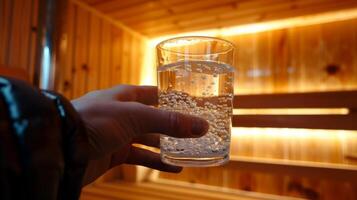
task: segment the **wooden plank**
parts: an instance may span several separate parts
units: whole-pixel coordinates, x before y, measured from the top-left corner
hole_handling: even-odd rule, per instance
[[[31,19],[30,17],[31,22],[30,29],[31,29],[29,45],[28,58],[28,67],[29,75],[31,83],[33,82],[34,73],[35,65],[36,50],[37,36],[38,16],[38,12],[39,0],[32,0],[31,3],[32,7],[31,8]]]
[[[21,35],[20,40],[20,51],[18,59],[19,59],[19,66],[25,70],[29,70],[28,62],[29,48],[31,32],[31,13],[32,5],[31,7],[32,2],[33,1],[29,0],[22,3],[23,5],[21,13],[21,22],[19,22],[20,26],[20,31]]]
[[[251,171],[267,173],[276,174],[281,174],[299,176],[303,176],[312,178],[316,178],[325,180],[327,179],[337,181],[345,181],[357,184],[357,168],[352,166],[336,164],[328,164],[312,162],[300,161],[284,161],[276,159],[268,159],[243,157],[237,156],[233,156],[229,162],[227,167],[232,168],[238,169],[244,171]]]
[[[3,65],[0,64],[0,75],[5,76],[16,78],[24,81],[29,82],[29,75],[27,71],[22,68],[13,68]]]
[[[346,91],[324,92],[318,92],[296,93],[274,94],[240,95],[234,97],[234,108],[357,108],[357,90],[352,91]]]
[[[162,23],[158,24],[142,29],[144,34],[152,36],[156,36],[161,35],[183,31],[185,32],[190,31],[200,30],[212,28],[218,28],[228,26],[234,26],[243,24],[254,23],[273,20],[285,18],[305,15],[334,10],[351,8],[352,7],[356,7],[357,4],[355,0],[348,0],[346,1],[327,3],[323,5],[316,3],[316,6],[310,6],[308,5],[296,7],[291,7],[291,5],[287,3],[285,4],[278,4],[278,6],[271,6],[274,7],[268,11],[270,12],[264,10],[264,7],[251,10],[245,10],[238,12],[225,12],[217,16],[208,16],[204,17],[196,18],[196,20],[189,19],[180,21],[180,19],[173,23],[180,28],[173,29],[171,26],[174,24],[167,23]]]
[[[245,115],[233,116],[232,121],[233,127],[263,127],[286,128],[295,128],[318,129],[346,130],[357,130],[357,125],[356,121],[357,119],[357,115],[353,114],[348,115]]]
[[[9,11],[8,6],[9,6],[8,1],[3,0],[1,1],[0,2],[0,27],[2,27],[0,30],[0,63],[5,64],[5,54],[7,48],[6,47],[6,43],[7,27],[8,22],[7,15],[8,15],[7,12]]]
[[[139,55],[140,49],[139,42],[139,38],[134,37],[132,38],[131,47],[132,47],[131,50],[130,58],[131,62],[130,71],[128,75],[129,78],[128,83],[133,84],[137,84],[136,80],[138,76],[139,78],[140,76],[140,67],[141,67],[139,63],[140,53]]]
[[[112,183],[104,183],[96,184],[90,187],[85,188],[83,192],[88,193],[96,194],[95,193],[101,194],[102,197],[107,196],[113,198],[118,197],[131,199],[143,199],[140,197],[145,197],[145,199],[165,199],[182,200],[180,199],[211,200],[217,199],[226,200],[242,200],[265,199],[275,200],[282,199],[294,199],[296,198],[277,196],[278,195],[260,194],[253,192],[248,192],[239,190],[227,189],[223,190],[219,188],[215,187],[206,186],[198,184],[181,183],[176,181],[171,181],[161,179],[155,182],[141,183],[136,184],[124,182]],[[131,196],[136,195],[138,196]]]
[[[120,77],[121,83],[128,84],[127,81],[127,73],[128,69],[130,66],[130,46],[129,48],[130,42],[130,34],[125,31],[123,31],[122,42],[122,51],[121,68],[121,72]]]
[[[262,9],[268,5],[280,5],[278,4],[286,1],[281,0],[252,0],[254,1],[230,2],[230,1],[222,3],[218,5],[212,6],[206,3],[203,8],[199,9],[190,10],[189,12],[175,12],[170,16],[163,18],[145,21],[141,23],[133,24],[132,27],[138,29],[145,29],[150,28],[154,26],[158,26],[186,20],[209,17],[213,16],[217,16],[220,14],[226,13],[226,14],[239,12],[238,13],[244,12],[241,14],[257,13],[257,9]]]
[[[130,28],[119,21],[112,18],[97,10],[90,6],[89,6],[81,1],[77,0],[72,0],[72,3],[74,3],[84,9],[109,23],[110,23],[116,26],[120,29],[122,29],[132,34],[133,35],[144,38],[146,38],[146,37]]]
[[[116,85],[120,83],[121,83],[121,81],[120,77],[122,65],[121,66],[122,52],[122,45],[123,41],[122,36],[122,32],[121,30],[116,28],[117,27],[112,27],[112,43],[113,47],[112,54],[112,67],[111,76],[112,74],[111,81],[111,85]]]
[[[95,3],[91,3],[89,2],[90,5],[99,10],[105,13],[116,11],[120,10],[137,5],[143,3],[147,2],[147,0],[135,0],[125,1],[112,0],[108,1],[99,1]]]
[[[13,4],[13,9],[10,24],[11,22],[11,27],[10,32],[9,43],[8,52],[9,50],[8,59],[8,66],[19,67],[20,67],[19,58],[20,52],[21,46],[20,48],[21,42],[20,44],[21,37],[22,37],[20,32],[21,24],[21,16],[23,4],[20,0],[15,0]]]
[[[352,38],[351,44],[353,44],[353,48],[350,50],[355,53],[353,54],[356,55],[357,55],[357,20],[353,20],[351,24],[351,27],[354,27],[353,36],[353,40]],[[354,88],[357,83],[357,56],[354,56],[353,73],[351,80],[354,84],[353,85]]]
[[[74,64],[75,56],[76,42],[77,20],[76,20],[78,16],[77,15],[78,11],[75,5],[71,3],[69,3],[68,8],[67,29],[66,28],[67,36],[67,50],[65,59],[65,65],[61,67],[61,72],[60,72],[62,76],[61,78],[62,82],[60,88],[62,88],[61,92],[65,97],[69,98],[73,98],[74,76],[73,72],[75,69],[75,62]]]
[[[73,84],[73,97],[75,98],[80,96],[84,94],[86,85],[87,70],[88,49],[88,25],[89,21],[88,19],[89,15],[88,11],[85,10],[80,7],[77,6],[76,9],[77,9],[77,13],[76,24],[77,24],[76,29],[75,43],[76,43],[74,62],[74,68],[75,66],[73,73],[74,77]]]
[[[160,18],[165,18],[169,16],[170,16],[171,13],[169,9],[163,8],[164,9],[159,9],[152,11],[150,9],[150,11],[137,14],[135,17],[131,16],[118,18],[118,20],[119,20],[126,24],[130,26],[141,22],[155,19]]]
[[[108,12],[107,10],[107,13],[109,13],[111,17],[118,18],[131,16],[135,16],[135,15],[143,12],[147,12],[148,10],[160,8],[160,4],[156,1],[147,1],[145,2],[133,5],[129,7],[125,7],[124,9],[117,10],[113,12]]]
[[[90,20],[89,41],[89,48],[88,69],[88,73],[87,90],[90,91],[99,89],[99,80],[101,64],[101,52],[102,48],[101,44],[102,20],[92,14],[90,14]]]
[[[103,21],[102,23],[101,36],[101,40],[100,38],[101,43],[101,47],[100,68],[100,75],[99,88],[104,89],[104,88],[108,88],[110,85],[111,79],[110,81],[111,75],[110,76],[111,58],[111,53],[110,53],[112,48],[111,39],[111,25],[107,22]]]
[[[303,53],[300,48],[300,43],[299,43],[301,35],[298,28],[290,28],[288,31],[288,42],[287,46],[289,54],[288,64],[288,68],[287,70],[289,79],[288,77],[287,90],[290,91],[303,92],[304,86],[303,84],[300,84],[299,77],[301,73],[301,68],[300,66],[302,61],[299,56]]]

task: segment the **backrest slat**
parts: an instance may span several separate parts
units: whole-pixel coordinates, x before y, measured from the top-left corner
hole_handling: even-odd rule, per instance
[[[357,108],[357,89],[352,91],[345,91],[323,92],[294,93],[270,94],[248,95],[236,95],[234,99],[234,108]]]

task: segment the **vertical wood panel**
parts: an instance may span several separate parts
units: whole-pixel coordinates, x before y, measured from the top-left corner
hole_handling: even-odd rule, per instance
[[[64,92],[64,95],[70,98],[75,98],[80,96],[89,91],[111,87],[117,84],[138,84],[140,81],[140,70],[143,54],[143,49],[141,49],[146,40],[123,29],[114,25],[107,21],[96,13],[89,13],[79,5],[75,4],[69,5],[76,8],[70,8],[68,18],[68,26],[73,28],[68,28],[67,34],[68,44],[66,60],[67,65],[61,67],[62,73],[57,74],[64,77],[59,77],[59,84],[63,86],[59,87],[59,92]]]
[[[77,21],[75,20],[77,17],[77,10],[75,5],[71,4],[69,4],[68,9],[68,18],[72,20],[67,20],[66,32],[67,44],[67,50],[65,56],[65,57],[61,58],[65,60],[65,64],[64,66],[60,66],[58,71],[59,71],[59,92],[60,92],[65,96],[69,98],[72,98],[73,92],[73,85],[74,87],[73,78],[74,74],[73,73],[75,68],[74,65],[74,61],[75,55],[74,57],[75,49],[76,31]]]
[[[28,71],[31,83],[33,81],[33,77],[35,65],[36,47],[37,31],[36,33],[38,22],[38,8],[39,0],[31,0],[31,15],[30,20],[31,25],[30,29],[31,31],[30,35],[29,48],[27,53],[28,55]]]
[[[87,90],[90,91],[98,89],[99,85],[99,70],[101,66],[100,63],[100,53],[101,49],[102,49],[100,44],[101,42],[100,38],[101,34],[100,35],[101,27],[101,22],[97,17],[92,14],[90,16],[90,29],[89,33],[90,35],[89,46],[88,50],[89,48],[88,73],[88,80],[87,84],[88,86]]]
[[[113,46],[112,57],[112,69],[111,76],[112,74],[111,80],[112,80],[111,84],[114,85],[119,84],[120,82],[120,77],[122,65],[121,66],[122,52],[122,44],[123,40],[122,36],[122,32],[121,30],[116,28],[117,27],[112,27],[112,36],[113,34],[112,41]]]
[[[102,32],[101,37],[101,53],[100,51],[101,56],[100,63],[101,61],[100,68],[100,86],[98,86],[102,89],[110,87],[111,77],[110,73],[111,61],[111,52],[112,48],[111,37],[111,25],[107,22],[103,22],[101,32]]]
[[[22,22],[21,16],[24,9],[23,10],[24,3],[20,0],[15,0],[13,3],[12,20],[17,23],[11,23],[10,35],[9,42],[9,46],[11,47],[9,53],[9,61],[8,65],[13,66],[18,68],[22,68],[22,66],[20,66],[20,58],[21,40],[22,36],[21,29]]]
[[[75,50],[74,67],[73,93],[73,97],[78,97],[84,94],[85,92],[87,74],[88,52],[88,40],[89,32],[88,34],[89,15],[88,11],[82,9],[78,7],[76,7],[77,11],[76,26],[75,45],[76,43]]]
[[[27,72],[30,81],[32,81],[33,68],[34,64],[33,62],[35,54],[34,46],[36,41],[36,33],[32,31],[32,27],[36,28],[37,24],[37,12],[38,0],[0,0],[0,65],[7,67],[20,68]]]
[[[30,0],[26,0],[28,1],[20,2],[22,3],[22,7],[20,15],[22,24],[21,22],[20,24],[19,35],[20,46],[19,51],[19,57],[16,59],[19,59],[19,66],[24,69],[28,70],[29,69],[28,62],[28,57],[29,47],[30,49],[29,43],[31,35],[31,15],[32,5],[31,7],[32,1]]]

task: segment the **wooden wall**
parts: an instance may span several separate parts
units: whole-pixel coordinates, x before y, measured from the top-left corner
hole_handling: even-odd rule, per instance
[[[262,93],[285,92],[295,92],[318,91],[334,90],[357,89],[357,19],[316,25],[270,31],[246,35],[225,37],[227,39],[235,43],[238,47],[236,56],[235,65],[237,71],[236,76],[235,89],[236,93]]]
[[[27,72],[31,80],[34,67],[34,64],[37,20],[37,10],[38,0],[0,0],[0,65],[4,67],[22,69]]]
[[[141,62],[144,55],[143,54],[146,39],[129,31],[123,29],[107,20],[100,14],[91,11],[72,2],[69,6],[68,15],[67,34],[66,38],[67,42],[67,50],[61,65],[57,70],[57,89],[69,98],[76,98],[92,90],[107,88],[120,83],[131,84],[139,84]]]
[[[235,92],[240,94],[319,91],[357,89],[357,19],[324,24],[269,31],[252,34],[224,37],[223,38],[232,41],[238,48],[235,59],[236,76],[235,87]],[[245,156],[249,158],[267,158],[321,162],[328,163],[357,165],[355,158],[351,158],[347,154],[356,154],[357,131],[346,132],[340,131],[269,129],[237,129],[233,135],[231,150],[232,156]],[[183,172],[178,174],[159,173],[161,178],[225,187],[257,192],[302,197],[312,199],[357,199],[357,186],[355,182],[342,182],[330,180],[323,180],[307,177],[278,175],[241,170],[233,165],[228,165],[223,167],[203,168],[185,168]]]

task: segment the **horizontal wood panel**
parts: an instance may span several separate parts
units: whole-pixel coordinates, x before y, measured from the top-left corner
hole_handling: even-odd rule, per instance
[[[260,194],[252,192],[247,192],[239,190],[221,190],[218,188],[213,188],[190,184],[181,183],[177,182],[160,180],[156,182],[136,183],[124,182],[100,183],[84,188],[81,199],[89,199],[94,197],[100,199],[115,199],[119,198],[128,199],[162,200],[184,200],[188,199],[203,200],[244,200],[269,199],[273,200],[284,199],[291,200],[296,198],[280,197],[276,195]]]
[[[235,108],[357,108],[357,91],[337,91],[333,92],[310,92],[302,93],[268,94],[244,95],[238,95],[234,97],[234,104],[233,102]]]
[[[232,121],[232,125],[235,127],[263,127],[286,128],[294,128],[317,129],[321,129],[344,130],[357,130],[357,115],[351,114],[347,115],[241,115],[233,116]]]
[[[293,161],[284,161],[276,159],[257,159],[246,157],[233,156],[227,167],[230,168],[236,168],[245,171],[250,171],[267,173],[274,174],[286,175],[303,176],[312,178],[333,180],[351,182],[349,183],[357,184],[357,167],[349,166],[347,165],[329,164],[315,162]]]
[[[189,1],[185,0],[165,1],[139,0],[118,0],[104,1],[82,0],[85,3],[134,29],[135,30],[151,37],[169,34],[179,33],[185,31],[191,31],[203,29],[218,28],[235,25],[292,17],[337,10],[357,7],[357,0],[346,0],[342,1],[334,0],[296,0],[292,1],[274,0],[253,0],[249,1],[231,0],[215,1],[217,0],[205,0]]]
[[[21,68],[12,68],[5,66],[1,66],[0,64],[0,76],[5,76],[20,79],[29,82],[29,73],[25,70]]]

